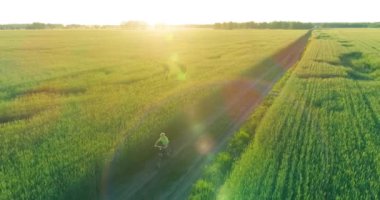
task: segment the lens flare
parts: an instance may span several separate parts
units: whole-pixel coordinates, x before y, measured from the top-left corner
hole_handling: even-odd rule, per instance
[[[192,127],[192,132],[196,134],[202,134],[200,133],[204,132],[205,128],[203,124],[201,123],[195,123]]]
[[[178,53],[172,53],[169,60],[171,60],[169,61],[175,63],[179,61],[179,58]]]
[[[178,68],[179,71],[177,75],[177,79],[181,81],[185,81],[186,80],[187,66],[181,63],[179,63],[177,64]]]
[[[215,144],[214,139],[209,136],[201,136],[197,141],[195,145],[196,147],[197,152],[202,155],[208,154],[213,148]]]

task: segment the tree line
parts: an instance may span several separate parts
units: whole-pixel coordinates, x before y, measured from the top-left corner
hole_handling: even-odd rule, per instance
[[[195,24],[187,25],[171,25],[159,24],[154,27],[157,28],[168,28],[172,27],[191,28],[203,28],[226,29],[301,29],[324,28],[380,28],[380,22],[370,23],[310,23],[287,21],[261,22],[252,22],[244,22],[240,23],[236,22],[224,22],[220,23],[199,25]],[[149,28],[149,24],[145,22],[141,21],[127,21],[122,23],[119,25],[92,25],[70,24],[69,25],[57,24],[43,23],[37,22],[30,24],[6,24],[0,25],[0,30],[25,29],[92,29],[104,29],[111,28],[134,29],[145,29]]]
[[[56,24],[44,23],[34,22],[36,23],[28,24],[0,24],[0,30],[10,30],[25,29],[29,30],[40,29],[100,29],[113,28],[117,28],[120,26],[116,25],[91,25],[71,24],[66,25],[60,24]]]
[[[263,22],[260,23],[251,21],[253,22],[244,22],[240,23],[236,22],[231,22],[215,23],[213,27],[216,29],[302,29],[323,28],[380,28],[380,22],[372,23],[316,23],[307,23],[301,22],[285,21]]]
[[[274,22],[264,22],[260,23],[256,22],[242,22],[244,23],[231,22],[215,23],[214,26],[215,29],[310,29],[314,27],[314,24],[310,23],[294,22],[276,21]]]
[[[373,23],[324,23],[316,24],[323,28],[380,28],[380,22],[377,22]]]
[[[35,29],[51,29],[60,28],[64,28],[64,25],[62,24],[50,24],[35,22],[36,23],[28,24],[6,24],[0,25],[0,29]]]

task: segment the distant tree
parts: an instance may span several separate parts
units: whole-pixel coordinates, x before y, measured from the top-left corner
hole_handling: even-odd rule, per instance
[[[26,28],[31,29],[45,29],[46,27],[47,26],[43,23],[35,22],[31,24]]]
[[[215,23],[213,27],[216,29],[311,29],[316,27],[325,28],[366,28],[371,27],[373,28],[380,27],[380,22],[376,23],[308,23],[289,21],[275,21],[273,22],[264,22],[260,23],[252,22],[242,22],[244,23],[231,22]]]
[[[375,23],[323,23],[319,24],[321,26],[319,27],[326,28],[366,28],[370,27]]]
[[[380,22],[375,22],[377,23],[371,23],[369,26],[369,28],[380,28]]]
[[[148,24],[146,22],[142,21],[129,21],[125,22],[122,22],[121,25],[122,28],[131,29],[144,29],[148,28]]]
[[[73,29],[86,28],[86,26],[78,24],[68,24],[70,25],[66,25],[65,28],[69,29]]]

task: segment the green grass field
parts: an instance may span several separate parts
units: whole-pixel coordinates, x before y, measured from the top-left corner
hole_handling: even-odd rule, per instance
[[[315,30],[304,55],[298,64],[292,71],[282,90],[278,93],[255,131],[254,138],[240,158],[233,166],[231,172],[221,188],[211,192],[219,199],[380,199],[380,105],[379,101],[380,93],[380,29],[333,29],[331,30]],[[198,182],[192,193],[195,200],[209,195],[213,183],[206,177]]]
[[[259,63],[302,36],[307,31],[273,30],[184,30],[148,31],[95,30],[70,30],[0,31],[0,175],[0,199],[90,199],[99,198],[99,191],[108,166],[117,153],[123,155],[117,158],[130,163],[120,162],[120,170],[132,170],[130,166],[151,158],[153,151],[151,147],[161,131],[167,129],[167,124],[202,99],[221,89],[225,83],[243,76]],[[281,97],[285,95],[295,95],[290,90],[312,99],[317,84],[323,85],[330,80],[329,90],[341,88],[351,93],[336,92],[337,98],[351,95],[347,101],[355,101],[355,115],[342,104],[342,111],[331,113],[323,110],[325,104],[313,109],[318,113],[313,117],[324,117],[319,126],[321,128],[340,122],[356,134],[350,134],[343,128],[336,132],[337,140],[330,141],[339,145],[329,146],[326,159],[341,159],[342,168],[321,168],[327,170],[335,169],[337,173],[351,173],[347,169],[355,170],[348,159],[332,152],[349,153],[353,156],[360,156],[364,151],[367,157],[359,160],[357,165],[364,164],[362,173],[349,176],[347,181],[357,177],[364,178],[375,169],[369,167],[378,164],[373,159],[376,154],[376,133],[369,131],[375,125],[370,110],[380,107],[376,101],[376,72],[365,73],[371,80],[359,81],[347,78],[320,80],[296,78],[297,74],[315,74],[333,69],[343,76],[348,69],[344,67],[331,67],[322,62],[306,61],[313,65],[301,63],[279,98],[283,101],[299,100],[299,96]],[[351,41],[354,47],[341,47],[338,42],[329,39],[313,42],[306,56],[318,59],[337,59],[336,54],[358,48],[366,56],[375,51],[366,44],[379,41],[376,37],[377,32],[365,32],[373,40],[356,40],[355,32],[330,32],[325,34]],[[274,167],[273,161],[254,151],[259,142],[255,142],[246,155],[253,154],[252,158],[245,156],[237,165],[251,165],[259,158],[263,159],[262,166],[255,166],[244,183],[253,185],[264,164]],[[244,187],[239,180],[247,171],[237,166],[227,184],[235,184],[230,190],[246,195],[240,189]],[[282,118],[275,113],[281,108],[291,117],[291,111],[301,111],[301,109],[291,110],[289,106],[306,106],[302,102],[296,101],[285,104],[277,101],[269,113],[275,117]],[[278,126],[262,125],[255,141],[259,141],[271,134],[275,136],[280,133],[270,129]],[[359,121],[355,121],[355,128],[351,129],[350,121],[338,121],[343,117],[367,121],[365,126],[361,126]],[[331,46],[335,47],[325,51],[316,58],[315,51]],[[368,184],[376,188],[378,179],[374,175]],[[169,137],[175,140],[182,132],[169,132]],[[189,122],[198,128],[201,121],[191,118]],[[298,124],[305,122],[295,116],[288,118]],[[271,145],[281,146],[272,141],[263,140],[269,143],[265,148],[271,149]],[[351,137],[347,142],[339,143],[340,137]],[[320,132],[328,139],[332,130]],[[284,127],[282,135],[294,133]],[[221,194],[230,195],[227,185]],[[344,194],[341,188],[334,188],[337,194]],[[368,92],[367,99],[356,95]],[[319,99],[328,92],[321,89]],[[271,150],[270,155],[277,155],[280,151]],[[362,148],[354,152],[352,144]],[[295,178],[294,185],[303,183]],[[317,158],[316,164],[324,165]],[[284,122],[278,119],[276,125]],[[315,66],[309,70],[306,66]],[[293,147],[289,144],[284,149]],[[356,114],[364,116],[359,119]],[[281,140],[294,142],[298,140]],[[267,173],[278,173],[274,170]],[[317,182],[316,187],[323,183]]]
[[[154,198],[169,199],[282,199],[380,199],[380,194],[380,79],[380,29],[314,29],[310,37],[307,31],[285,30],[219,30],[197,29],[168,29],[164,30],[64,30],[0,31],[0,199],[150,199]],[[162,131],[168,134],[176,153],[163,169],[154,169],[156,152],[152,146]]]

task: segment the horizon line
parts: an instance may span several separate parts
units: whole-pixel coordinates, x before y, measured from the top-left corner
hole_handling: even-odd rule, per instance
[[[38,21],[28,22],[6,23],[0,23],[0,25],[14,25],[31,24],[35,23],[50,24],[57,24],[66,26],[69,25],[75,25],[96,26],[118,26],[126,22],[141,22],[146,23],[150,25],[162,25],[171,26],[192,25],[213,25],[219,23],[250,23],[248,22],[263,23],[284,22],[291,22],[310,23],[314,24],[333,23],[380,23],[380,21],[336,21],[326,22],[328,21],[322,22],[323,21],[317,22],[310,22],[291,20],[283,20],[261,21],[253,21],[255,20],[247,21],[231,21],[233,20],[227,21],[207,23],[170,23],[160,22],[154,23],[152,24],[144,20],[126,20],[116,24],[110,23],[106,24],[98,23],[100,24],[92,23],[67,23],[45,22]]]

